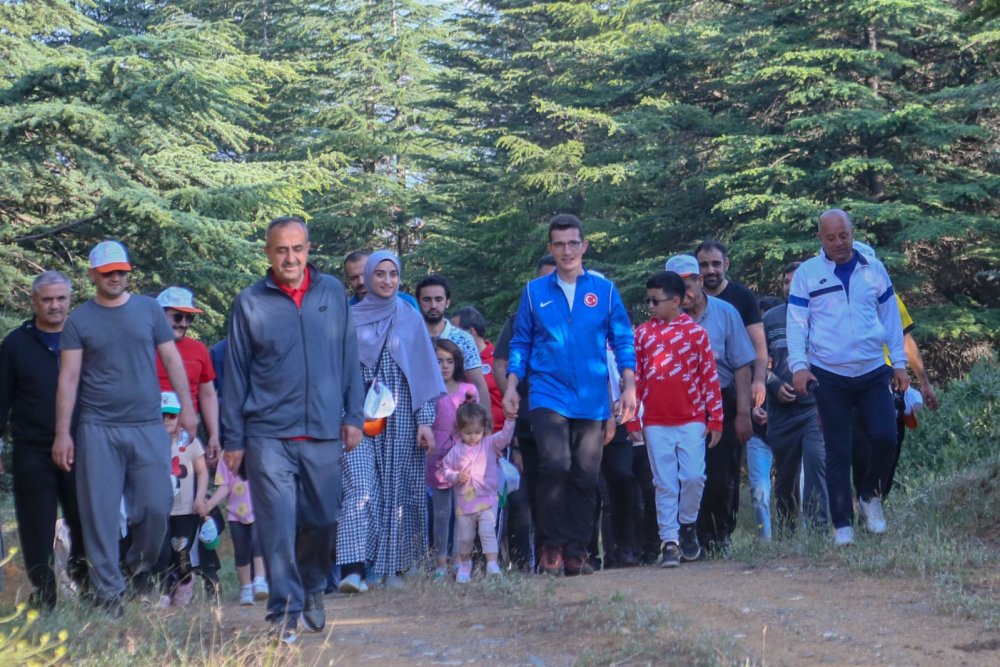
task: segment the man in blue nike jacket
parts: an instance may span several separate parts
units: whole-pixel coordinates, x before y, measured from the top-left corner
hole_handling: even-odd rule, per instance
[[[608,388],[607,347],[612,349],[624,384],[619,404],[619,422],[629,421],[635,413],[635,356],[632,327],[620,295],[612,282],[585,270],[582,259],[587,247],[581,222],[573,215],[557,215],[550,223],[548,249],[557,262],[557,271],[532,281],[525,287],[515,320],[509,360],[508,381],[503,402],[508,415],[518,412],[518,382],[530,376],[529,398],[530,418],[538,449],[539,461],[536,501],[541,568],[545,573],[575,575],[592,573],[586,551],[593,529],[605,427],[614,418]]]

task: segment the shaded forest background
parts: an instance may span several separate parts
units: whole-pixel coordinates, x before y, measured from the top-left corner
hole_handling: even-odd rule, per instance
[[[1000,0],[969,2],[926,0],[756,0],[435,2],[431,0],[253,1],[0,0],[0,328],[7,332],[29,311],[30,279],[43,269],[58,268],[74,276],[78,300],[92,293],[85,275],[88,248],[109,237],[126,242],[136,266],[132,286],[143,293],[176,283],[192,287],[208,312],[194,327],[208,343],[221,336],[231,298],[263,271],[262,232],[270,218],[295,213],[309,220],[316,263],[339,276],[341,257],[352,249],[390,247],[403,255],[407,284],[427,273],[444,273],[454,281],[453,305],[476,304],[498,328],[544,249],[546,221],[557,212],[575,213],[584,220],[592,246],[586,262],[616,280],[637,317],[645,277],[674,252],[690,251],[704,237],[729,243],[733,276],[764,294],[780,293],[778,277],[785,263],[816,253],[815,222],[820,211],[835,205],[852,211],[857,237],[875,245],[919,325],[917,333],[935,378],[954,377],[997,343],[1000,314]]]

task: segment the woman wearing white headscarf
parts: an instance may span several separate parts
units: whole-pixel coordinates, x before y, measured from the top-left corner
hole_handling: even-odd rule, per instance
[[[401,575],[423,561],[427,554],[427,529],[425,451],[435,443],[431,428],[435,415],[435,400],[446,392],[430,338],[419,312],[397,297],[400,280],[400,261],[391,251],[378,251],[369,256],[363,273],[368,295],[351,310],[357,332],[360,359],[366,387],[375,379],[392,393],[396,406],[377,435],[365,435],[360,446],[343,456],[344,496],[337,534],[337,561],[341,566],[341,592],[359,592],[364,589],[365,562],[370,563],[375,577],[390,586],[402,586]]]

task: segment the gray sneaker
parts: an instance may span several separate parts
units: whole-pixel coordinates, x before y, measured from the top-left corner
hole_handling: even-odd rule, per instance
[[[302,624],[309,632],[319,632],[324,629],[326,621],[322,590],[314,593],[307,593],[305,597],[305,603],[302,615]]]
[[[866,526],[868,531],[874,534],[882,534],[886,532],[887,528],[887,523],[884,516],[881,499],[878,497],[872,497],[869,501],[865,501],[859,497],[858,502],[859,512],[865,520]]]
[[[661,550],[661,554],[659,566],[662,568],[674,568],[680,566],[680,550],[677,544],[673,542],[665,542]]]

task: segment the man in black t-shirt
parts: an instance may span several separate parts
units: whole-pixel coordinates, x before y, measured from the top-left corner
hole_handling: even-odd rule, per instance
[[[755,358],[753,365],[751,390],[754,413],[761,410],[766,397],[767,348],[766,339],[757,297],[746,287],[728,279],[727,272],[729,265],[726,246],[718,241],[706,240],[696,248],[695,253],[705,292],[734,306],[739,313],[754,348]],[[773,454],[760,432],[759,416],[755,415],[754,422],[757,426],[753,436],[746,442],[747,460],[752,504],[755,511],[758,537],[764,541],[771,541],[770,500],[770,482]]]
[[[698,262],[705,292],[734,306],[739,313],[753,345],[755,353],[751,388],[754,408],[763,405],[766,395],[767,346],[757,297],[746,287],[727,278],[729,263],[726,246],[719,241],[707,240],[697,246],[694,254]]]

